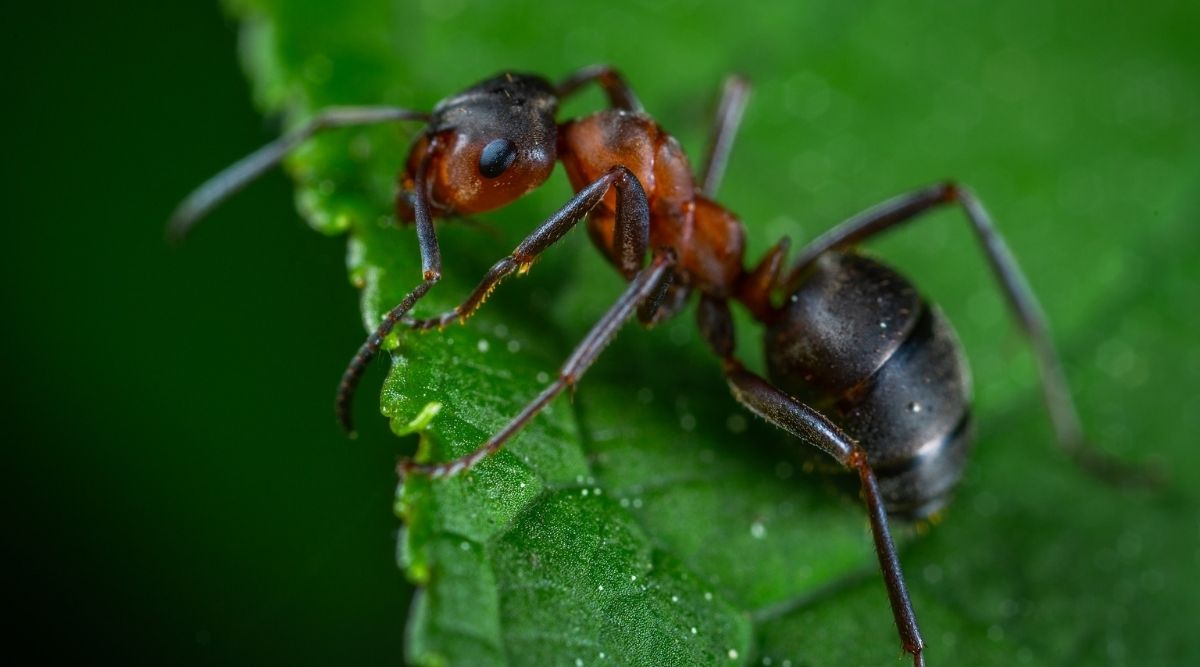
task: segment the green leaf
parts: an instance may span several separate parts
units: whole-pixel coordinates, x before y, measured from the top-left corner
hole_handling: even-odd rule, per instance
[[[585,11],[569,2],[536,10],[513,3],[419,3],[240,0],[230,3],[243,22],[245,57],[259,104],[293,123],[326,105],[386,103],[423,108],[501,68],[518,67],[557,77],[596,60],[620,65],[652,112],[698,155],[712,97],[724,72],[742,67],[758,84],[722,198],[747,220],[752,256],[786,233],[803,242],[844,216],[902,190],[954,173],[973,185],[988,202],[1052,316],[1088,428],[1105,447],[1130,458],[1156,452],[1193,480],[1200,457],[1178,434],[1196,431],[1200,357],[1170,354],[1194,347],[1194,317],[1178,310],[1195,299],[1197,230],[1178,213],[1196,186],[1196,95],[1176,57],[1186,40],[1158,29],[1190,20],[1140,9],[1136,17],[1094,16],[1085,2],[1052,17],[1039,3],[1023,8],[834,8],[726,7],[664,2],[626,13],[606,4]],[[806,447],[751,419],[732,400],[686,314],[656,331],[625,330],[571,398],[558,398],[501,453],[449,481],[414,478],[397,491],[401,562],[420,589],[408,622],[408,659],[419,665],[746,664],[891,664],[900,652],[860,506],[839,478],[810,473]],[[1187,628],[1200,616],[1194,582],[1198,559],[1195,486],[1152,493],[1119,492],[1086,478],[1053,451],[1030,364],[958,213],[942,213],[873,247],[910,273],[954,318],[975,366],[979,439],[975,459],[943,524],[919,536],[899,525],[904,563],[933,664],[1184,664],[1198,655]],[[467,326],[395,338],[381,404],[397,435],[419,433],[419,456],[436,461],[470,452],[531,399],[623,285],[576,232],[540,260],[528,277],[509,280]],[[349,273],[361,293],[366,328],[415,284],[420,268],[413,231],[393,224],[390,199],[412,127],[343,130],[312,141],[289,160],[301,213],[321,233],[350,232]],[[435,313],[459,301],[490,265],[571,195],[560,173],[545,188],[479,223],[440,226],[447,275],[417,310]],[[1164,380],[1188,374],[1189,415],[1168,407]],[[758,333],[741,320],[739,348],[744,357],[760,358]],[[1107,39],[1083,39],[1065,29],[1083,16]],[[569,105],[565,113],[583,113],[601,102],[595,94]]]

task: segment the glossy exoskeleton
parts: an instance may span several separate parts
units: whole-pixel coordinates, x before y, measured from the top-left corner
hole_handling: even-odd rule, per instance
[[[968,371],[953,330],[939,310],[924,301],[910,282],[889,267],[856,253],[832,251],[821,256],[788,301],[780,318],[766,329],[765,347],[770,378],[783,390],[825,413],[865,450],[878,479],[888,513],[924,519],[945,505],[964,468],[971,439]]]
[[[630,285],[565,361],[557,377],[503,428],[471,454],[448,462],[400,462],[401,475],[453,476],[498,450],[548,403],[579,380],[624,323],[635,316],[648,325],[676,315],[694,293],[698,297],[697,320],[703,336],[717,356],[734,395],[748,409],[827,454],[858,477],[901,642],[917,666],[924,664],[924,646],[888,527],[887,515],[920,519],[945,506],[961,476],[971,440],[968,372],[955,335],[945,317],[896,271],[853,250],[858,243],[942,205],[960,205],[1015,316],[1033,348],[1048,409],[1061,447],[1084,467],[1104,477],[1123,481],[1145,477],[1088,448],[1043,316],[1018,267],[979,201],[966,188],[951,182],[936,184],[893,198],[843,222],[810,244],[785,268],[788,240],[783,238],[753,268],[745,265],[742,221],[714,200],[750,88],[744,79],[732,76],[726,84],[699,179],[695,177],[680,144],[649,116],[617,70],[597,65],[578,71],[556,85],[537,75],[503,72],[439,103],[430,113],[387,107],[335,107],[215,176],[186,199],[172,217],[170,230],[179,237],[210,209],[282,159],[287,152],[318,131],[341,126],[408,120],[424,121],[399,180],[396,218],[415,225],[422,261],[422,281],[386,315],[349,364],[337,391],[337,413],[346,431],[351,431],[349,406],[363,370],[394,328],[435,329],[466,320],[505,277],[526,271],[536,257],[586,218],[590,238]],[[437,283],[443,270],[434,221],[501,208],[546,181],[557,161],[563,164],[576,195],[488,271],[479,284],[455,309],[431,317],[413,318],[411,308]],[[745,368],[734,355],[730,301],[742,304],[763,327],[769,380]],[[591,82],[602,87],[610,107],[582,118],[558,122],[558,103]]]

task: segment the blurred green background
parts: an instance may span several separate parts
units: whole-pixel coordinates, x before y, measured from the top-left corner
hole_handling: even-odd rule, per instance
[[[330,415],[333,384],[362,335],[356,296],[346,279],[342,241],[310,233],[294,213],[289,182],[275,173],[225,206],[181,249],[164,244],[160,226],[179,197],[213,171],[273,136],[277,128],[254,111],[237,57],[237,28],[214,3],[66,4],[18,15],[4,47],[9,74],[8,236],[5,251],[7,403],[17,604],[39,631],[45,656],[84,652],[96,659],[180,663],[396,663],[400,660],[409,591],[394,564],[392,501],[395,444],[367,393],[359,403],[360,440],[344,441]],[[524,67],[559,76],[576,66],[607,60],[624,69],[651,110],[697,154],[712,96],[723,72],[747,71],[758,85],[722,196],[752,227],[752,255],[783,232],[803,241],[865,205],[935,178],[955,175],[977,188],[1007,235],[1051,317],[1088,425],[1104,445],[1129,457],[1154,451],[1171,465],[1177,484],[1162,502],[1131,499],[1172,539],[1164,544],[1122,541],[1095,556],[1107,563],[1164,561],[1143,571],[1139,590],[1160,590],[1163,607],[1196,594],[1195,580],[1160,580],[1200,569],[1200,516],[1193,483],[1200,478],[1200,350],[1196,344],[1200,246],[1200,48],[1193,43],[1200,12],[1192,2],[948,3],[916,9],[900,2],[755,5],[689,2],[549,6],[430,1],[399,4],[394,24],[382,27],[408,80],[397,82],[397,103],[429,103],[501,67]],[[1038,415],[1029,365],[959,221],[943,216],[880,246],[958,320],[978,381],[982,429]],[[1157,655],[1196,658],[1195,637],[1171,636]],[[1055,463],[1034,477],[1074,474],[1040,442],[1024,448]],[[997,460],[1018,500],[1024,472],[1012,460]],[[542,210],[565,197],[561,181],[536,204]],[[979,493],[975,506],[1004,500]],[[364,384],[378,387],[381,363]],[[1124,645],[1112,661],[1134,660]]]
[[[27,564],[15,583],[29,594],[19,603],[46,632],[46,654],[86,652],[96,662],[255,664],[397,663],[409,591],[394,565],[393,454],[383,445],[385,428],[366,397],[360,441],[345,441],[332,418],[332,389],[349,353],[361,342],[361,321],[343,262],[344,241],[312,234],[293,211],[290,184],[277,172],[236,199],[181,249],[163,241],[163,222],[180,196],[213,171],[275,134],[277,128],[253,110],[237,57],[237,27],[211,2],[98,4],[81,2],[25,17],[6,61],[21,63],[5,104],[20,115],[9,127],[11,234],[5,243],[5,289],[15,295],[5,319],[5,366],[11,383],[9,456],[16,458],[11,514],[18,522],[16,549]],[[383,374],[381,364],[367,381],[377,386]]]

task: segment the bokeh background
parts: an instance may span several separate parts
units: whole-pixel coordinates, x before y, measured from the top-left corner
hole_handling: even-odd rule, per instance
[[[13,598],[46,657],[81,653],[102,661],[193,663],[397,663],[410,593],[394,563],[393,441],[366,396],[359,406],[360,440],[344,441],[329,412],[333,383],[362,335],[356,295],[346,279],[343,241],[309,232],[294,212],[289,181],[275,173],[222,209],[181,249],[163,243],[161,224],[179,197],[214,170],[273,136],[278,128],[255,111],[237,58],[238,26],[214,3],[73,3],[20,11],[3,46],[8,64],[6,189],[9,215],[4,250],[7,457]],[[1193,440],[1200,429],[1200,349],[1195,345],[1200,248],[1200,49],[1193,42],[1200,11],[1190,2],[948,3],[916,9],[900,2],[761,4],[687,2],[530,5],[428,0],[398,4],[390,43],[409,78],[397,84],[397,103],[427,103],[501,67],[524,67],[559,76],[576,66],[607,60],[626,70],[648,107],[696,153],[719,77],[730,69],[748,72],[758,84],[723,197],[753,227],[752,254],[781,233],[808,239],[839,218],[910,186],[952,174],[976,186],[996,215],[1050,314],[1088,423],[1105,446],[1130,457],[1156,451],[1182,488],[1200,478]],[[1038,414],[1029,365],[959,221],[945,217],[880,245],[957,319],[974,364],[984,427]],[[1132,501],[1158,526],[1178,526],[1169,542],[1120,541],[1095,558],[1145,567],[1137,591],[1164,591],[1162,603],[1195,596],[1196,582],[1172,578],[1200,566],[1200,517],[1194,490],[1172,492],[1167,502]],[[1153,637],[1177,665],[1199,654],[1194,637]],[[1137,665],[1135,648],[1123,645],[1104,654]],[[1020,497],[1023,473],[1009,463],[1009,488]],[[365,385],[377,386],[383,374],[378,364]]]

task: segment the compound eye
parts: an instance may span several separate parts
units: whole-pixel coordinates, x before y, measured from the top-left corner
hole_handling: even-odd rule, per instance
[[[479,164],[480,173],[485,177],[491,179],[499,177],[515,160],[517,156],[517,150],[514,144],[507,139],[499,138],[491,141],[484,147],[480,155]]]

